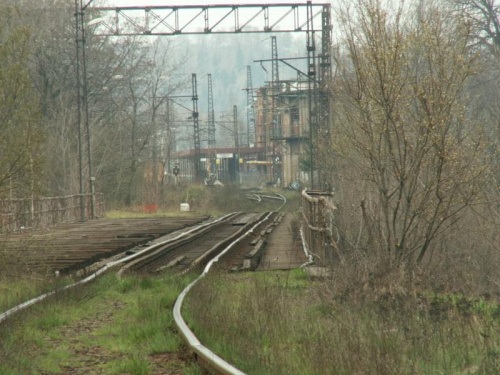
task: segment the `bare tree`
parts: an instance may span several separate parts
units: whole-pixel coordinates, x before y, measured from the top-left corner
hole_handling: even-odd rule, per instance
[[[13,21],[19,14],[15,8],[3,5],[0,9],[0,196],[17,196],[22,194],[31,195],[39,188],[37,182],[39,178],[41,158],[39,154],[39,150],[42,139],[42,134],[38,126],[40,121],[39,101],[30,79],[29,68],[29,62],[31,54],[29,29],[17,25]]]
[[[329,148],[322,150],[324,160],[334,151],[339,155],[338,163],[342,202],[357,202],[361,211],[359,219],[362,225],[359,233],[351,233],[350,240],[354,247],[362,246],[395,265],[410,265],[421,264],[426,255],[431,256],[437,239],[456,225],[467,209],[478,203],[481,194],[490,177],[484,140],[475,127],[474,120],[467,117],[465,89],[468,79],[474,74],[476,55],[469,53],[470,27],[456,18],[450,17],[438,7],[428,4],[416,8],[400,5],[393,13],[378,0],[360,0],[354,8],[345,7],[338,16],[345,40],[336,59],[339,71],[335,104],[335,126]],[[352,217],[346,211],[347,222],[353,223]]]
[[[181,61],[173,52],[173,47],[171,43],[162,44],[157,41],[151,45],[135,40],[133,49],[129,50],[127,59],[110,86],[108,98],[104,98],[104,102],[115,108],[116,112],[111,120],[112,124],[107,126],[108,137],[101,137],[100,143],[105,139],[111,139],[114,144],[107,152],[116,154],[110,156],[115,162],[101,168],[104,175],[114,172],[119,172],[119,176],[114,175],[120,181],[118,185],[112,175],[103,176],[107,181],[121,187],[116,194],[122,198],[125,204],[130,204],[135,198],[136,186],[149,179],[150,194],[157,196],[164,172],[160,172],[159,141],[163,128],[166,124],[166,102],[169,96],[183,84],[183,79],[179,73]],[[123,48],[127,48],[130,42],[124,43]],[[98,147],[101,151],[107,149]],[[143,167],[143,174],[139,173]]]
[[[494,0],[450,0],[452,5],[465,20],[470,23],[472,30],[472,36],[475,40],[477,46],[486,48],[495,56],[500,57],[500,30],[499,7]]]

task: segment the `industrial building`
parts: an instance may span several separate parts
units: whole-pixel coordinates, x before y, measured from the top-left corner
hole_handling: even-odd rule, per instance
[[[219,147],[212,149],[200,149],[200,156],[201,154],[199,167],[201,171],[200,181],[210,178],[212,173],[214,179],[224,183],[239,183],[249,186],[259,186],[265,182],[265,178],[267,171],[267,165],[259,162],[264,159],[263,149],[259,147],[252,147],[226,148]],[[196,179],[195,160],[195,150],[190,149],[176,152],[171,155],[173,164],[178,166],[179,170],[177,178],[181,181],[193,181]]]
[[[239,183],[250,186],[258,186],[264,183],[275,184],[284,187],[291,186],[294,182],[305,183],[309,182],[309,171],[304,169],[301,160],[307,158],[310,146],[309,137],[309,115],[308,81],[281,81],[273,87],[266,85],[255,90],[254,110],[255,116],[255,147],[208,148],[200,150],[199,177],[200,181],[211,176],[223,183]],[[194,149],[174,152],[171,156],[171,163],[178,166],[180,171],[178,176],[180,180],[192,181],[196,179],[195,162],[196,154]]]
[[[255,110],[256,114],[255,133],[258,147],[264,150],[265,160],[270,163],[269,178],[284,188],[295,182],[307,182],[309,178],[309,171],[303,171],[301,167],[301,159],[307,159],[310,145],[309,138],[309,103],[308,96],[309,90],[307,81],[280,81],[273,86],[265,86],[258,89],[256,95]]]

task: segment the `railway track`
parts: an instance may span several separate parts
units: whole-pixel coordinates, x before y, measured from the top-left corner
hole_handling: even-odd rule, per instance
[[[200,223],[208,219],[208,216],[199,215],[190,217],[159,218],[101,219],[84,223],[75,223],[62,225],[56,228],[31,232],[12,234],[2,239],[0,246],[4,261],[0,266],[0,273],[7,275],[17,272],[36,273],[44,275],[52,275],[56,272],[60,274],[68,274],[89,266],[103,259],[111,257],[170,234]]]
[[[250,223],[251,223],[260,215],[254,214],[235,213],[228,216],[222,220],[200,228],[182,237],[151,249],[142,256],[129,262],[122,268],[121,273],[133,271],[138,272],[160,272],[168,269],[180,272],[190,269],[193,263],[199,264],[201,260],[216,252],[224,243],[227,238],[229,238]]]
[[[60,291],[66,290],[90,282],[110,270],[117,269],[120,274],[127,272],[160,272],[167,269],[173,269],[178,272],[187,272],[195,268],[203,269],[199,277],[195,280],[182,291],[174,307],[174,319],[182,335],[190,348],[205,365],[220,374],[244,374],[202,345],[187,325],[181,315],[181,309],[184,298],[192,287],[208,273],[214,264],[227,269],[238,270],[247,269],[252,257],[264,242],[263,236],[281,221],[281,216],[274,211],[261,214],[232,213],[211,222],[204,223],[175,236],[164,240],[160,240],[143,249],[128,251],[126,256],[111,261],[84,278],[59,290],[49,292],[25,302],[5,312],[0,315],[0,324],[14,314],[44,300]],[[286,201],[284,197],[279,197],[284,203],[278,210],[282,208]],[[265,198],[276,199],[276,197],[268,197],[259,196],[259,199]]]

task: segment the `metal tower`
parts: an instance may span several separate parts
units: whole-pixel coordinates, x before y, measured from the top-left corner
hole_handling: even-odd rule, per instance
[[[196,73],[192,73],[192,97],[193,107],[192,116],[194,128],[194,148],[195,152],[194,159],[194,164],[195,180],[200,180],[201,177],[200,172],[200,166],[201,150],[200,139],[199,118],[198,103],[197,82],[197,78]]]
[[[276,151],[277,143],[279,144],[279,140],[275,139],[281,137],[281,126],[277,109],[278,98],[280,91],[278,57],[277,43],[276,36],[271,36],[272,46],[272,64],[271,87],[271,135],[270,135],[272,143],[272,180],[276,181],[281,178],[281,173],[276,163],[277,159]]]
[[[233,122],[234,140],[236,152],[235,159],[234,157],[235,165],[234,169],[235,173],[235,181],[237,178],[237,174],[239,171],[239,160],[240,156],[239,147],[239,132],[237,112],[237,106],[233,104]]]
[[[82,125],[82,114],[83,116],[87,147],[87,157],[89,184],[89,188],[91,195],[90,219],[95,219],[95,188],[94,183],[95,179],[93,175],[91,152],[91,138],[89,120],[88,91],[87,78],[86,40],[84,15],[86,8],[90,5],[93,0],[91,0],[84,6],[82,0],[75,0],[75,7],[76,47],[77,93],[77,107],[78,111],[77,116],[79,155],[80,191],[80,199],[81,221],[85,221],[85,212],[83,192],[84,192],[83,181],[83,157],[84,151]]]
[[[247,89],[246,87],[247,95],[247,144],[249,147],[253,144],[255,144],[255,119],[254,96],[252,79],[251,66],[247,66]]]
[[[272,72],[271,79],[272,95],[272,99],[271,103],[272,105],[271,109],[272,117],[272,137],[276,137],[280,135],[279,130],[277,107],[278,96],[280,91],[279,76],[278,58],[277,43],[276,36],[271,36],[272,46]]]
[[[239,153],[239,129],[237,121],[237,105],[233,105],[233,125],[234,139],[235,147]]]
[[[308,72],[307,70],[308,78],[308,95],[309,129],[309,147],[310,179],[311,189],[315,189],[316,187],[314,179],[314,170],[315,164],[314,160],[315,142],[317,131],[317,102],[313,97],[316,93],[316,58],[315,33],[313,23],[313,13],[312,2],[308,0],[307,5],[307,54]]]
[[[166,119],[166,128],[167,134],[166,132],[165,147],[165,156],[164,154],[165,162],[166,171],[170,172],[171,168],[171,154],[175,149],[175,138],[173,122],[174,124],[174,118],[173,107],[171,103],[171,100],[167,98],[166,104],[167,108]]]
[[[212,76],[211,74],[208,74],[208,148],[213,150],[216,146],[216,140],[215,136],[216,130],[215,123],[214,106],[213,99]]]

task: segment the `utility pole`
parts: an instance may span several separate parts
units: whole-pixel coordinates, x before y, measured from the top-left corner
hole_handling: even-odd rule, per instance
[[[215,134],[216,133],[215,122],[214,107],[213,98],[212,75],[208,73],[208,147],[211,149],[215,149],[216,145],[216,141]]]
[[[83,0],[75,0],[76,37],[77,77],[77,99],[78,103],[77,107],[78,113],[77,117],[79,136],[79,157],[80,179],[80,198],[81,220],[85,222],[85,206],[83,192],[83,146],[81,125],[82,119],[81,111],[83,106],[85,128],[87,145],[87,156],[89,179],[89,187],[91,198],[90,203],[90,218],[95,219],[95,189],[94,184],[95,178],[92,173],[91,146],[91,140],[89,116],[88,99],[86,44],[84,16],[85,9],[94,1],[90,0],[84,7]]]
[[[332,78],[331,55],[332,37],[331,14],[330,9],[325,7],[322,11],[322,35],[321,42],[322,46],[321,51],[319,67],[319,108],[317,117],[318,119],[318,143],[323,143],[330,138],[330,120],[331,116],[330,101],[330,87]],[[322,168],[318,168],[319,179],[318,184],[321,189],[326,190],[331,188],[329,179],[324,173]]]
[[[313,19],[312,2],[308,0],[307,5],[307,49],[308,57],[307,55],[308,71],[308,101],[309,123],[309,146],[310,168],[310,179],[311,189],[315,189],[314,178],[314,138],[317,126],[315,108],[313,108],[313,92],[316,88],[315,77],[316,79],[316,66],[315,43],[315,34],[313,26]]]
[[[76,68],[77,74],[76,78],[77,98],[77,116],[78,138],[79,160],[79,189],[80,201],[81,221],[85,221],[85,205],[84,200],[83,177],[83,148],[81,122],[82,122],[81,115],[81,80],[80,57],[81,44],[83,40],[82,36],[83,22],[80,22],[82,10],[81,9],[81,4],[79,0],[75,0],[75,10],[76,52]]]
[[[174,104],[172,99],[167,99],[167,137],[166,144],[167,142],[166,159],[166,170],[172,173],[172,158],[171,154],[176,151],[176,138],[175,117]]]
[[[271,37],[272,45],[272,73],[271,77],[272,97],[272,110],[271,108],[273,127],[273,136],[280,136],[278,127],[277,114],[277,106],[278,96],[280,92],[279,76],[278,55],[276,35]]]
[[[262,105],[261,126],[261,140],[263,144],[266,163],[269,159],[269,133],[268,129],[269,113],[269,92],[268,88],[261,89],[262,99],[263,107]],[[269,165],[266,165],[267,178],[270,180]]]
[[[213,98],[212,75],[208,73],[208,146],[210,155],[209,156],[210,169],[209,170],[210,173],[209,177],[210,179],[215,176],[216,160],[216,155],[215,151],[216,145],[216,134],[215,119]]]
[[[173,140],[172,134],[173,128],[172,129],[173,115],[170,101],[171,100],[167,98],[166,104],[167,108],[166,119],[167,127],[167,136],[165,141],[166,145],[165,156],[166,161],[165,165],[165,169],[164,173],[166,171],[170,172],[171,158],[171,156]]]
[[[200,174],[200,161],[201,153],[199,123],[198,99],[197,88],[197,78],[196,73],[192,73],[192,98],[193,106],[192,115],[194,130],[194,146],[195,152],[194,159],[195,180],[199,181],[201,177]]]
[[[254,98],[252,78],[251,66],[247,66],[247,89],[246,87],[247,95],[247,143],[248,147],[255,143],[255,119]]]
[[[272,46],[272,66],[271,85],[272,91],[271,106],[271,110],[272,152],[272,178],[274,182],[276,180],[280,177],[276,163],[276,144],[277,140],[281,135],[281,130],[280,125],[278,120],[277,107],[278,96],[280,92],[279,75],[278,56],[277,43],[276,36],[271,36]]]
[[[239,147],[239,131],[237,113],[237,106],[233,104],[233,121],[234,137],[235,149],[236,147],[235,168],[234,170],[235,174],[235,181],[236,181],[238,177],[239,167],[239,160],[240,156]]]
[[[162,129],[162,135],[160,151],[160,161],[163,167],[163,172],[161,177],[160,194],[161,199],[163,200],[164,194],[165,183],[165,179],[167,175],[169,176],[170,171],[171,145],[171,115],[170,113],[171,109],[170,104],[170,100],[167,95],[166,100],[166,111],[165,122],[166,126],[164,132]],[[170,176],[167,181],[169,183]]]

